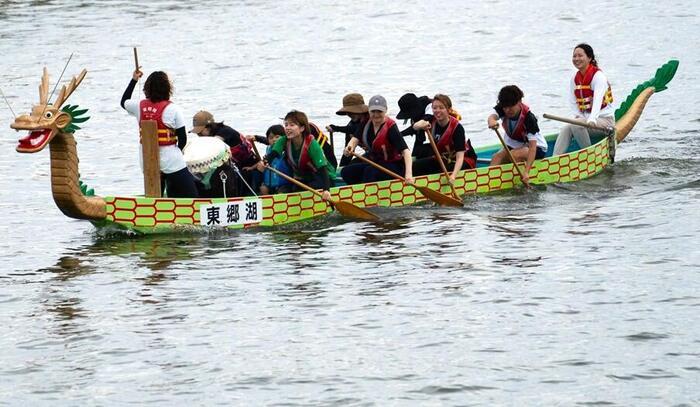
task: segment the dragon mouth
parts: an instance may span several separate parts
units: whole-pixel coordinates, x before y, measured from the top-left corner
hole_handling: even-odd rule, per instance
[[[30,131],[29,135],[18,140],[18,144],[15,150],[22,153],[31,153],[39,151],[44,148],[50,138],[52,133],[52,129],[42,129]]]

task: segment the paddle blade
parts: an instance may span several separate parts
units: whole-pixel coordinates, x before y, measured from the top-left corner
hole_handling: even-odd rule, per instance
[[[364,209],[350,203],[342,201],[333,201],[332,204],[342,215],[360,220],[364,220],[375,221],[380,219],[378,216]]]
[[[452,197],[431,189],[425,186],[415,186],[426,198],[440,205],[447,206],[459,207],[463,207],[463,202]]]

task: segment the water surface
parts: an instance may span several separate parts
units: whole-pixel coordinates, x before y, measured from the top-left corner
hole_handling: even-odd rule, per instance
[[[345,124],[335,113],[345,93],[382,94],[389,100],[391,116],[399,112],[396,102],[404,92],[450,94],[474,145],[498,142],[484,124],[501,85],[518,83],[535,113],[563,114],[572,47],[583,40],[592,44],[614,90],[617,104],[668,59],[679,58],[682,64],[668,90],[653,96],[635,130],[618,150],[617,162],[597,177],[581,182],[465,198],[464,210],[429,206],[379,209],[384,223],[350,222],[338,216],[274,229],[192,235],[133,238],[99,234],[88,224],[63,217],[51,200],[48,153],[17,155],[9,108],[0,109],[0,123],[6,125],[0,153],[0,261],[6,264],[0,276],[0,404],[11,405],[217,404],[283,405],[700,405],[700,333],[698,323],[700,255],[698,113],[698,2],[588,1],[597,18],[585,18],[576,3],[534,1],[523,4],[508,2],[404,2],[400,3],[295,1],[116,2],[41,1],[0,3],[1,88],[17,114],[36,103],[42,65],[50,69],[54,82],[73,52],[64,80],[86,67],[90,73],[69,101],[89,109],[91,118],[77,134],[82,179],[102,195],[141,193],[135,123],[117,104],[133,70],[132,47],[137,46],[144,71],[165,70],[174,78],[176,102],[188,117],[203,108],[244,133],[261,133],[291,109],[304,110],[319,124]],[[559,124],[540,119],[543,133],[556,133]]]

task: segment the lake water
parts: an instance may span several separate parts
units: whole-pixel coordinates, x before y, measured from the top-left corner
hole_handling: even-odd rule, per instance
[[[90,119],[77,134],[82,179],[102,195],[142,193],[135,122],[117,105],[133,69],[132,47],[137,46],[144,71],[169,71],[176,87],[174,99],[188,118],[202,108],[244,133],[261,133],[292,108],[306,111],[319,125],[346,123],[334,114],[347,92],[385,95],[395,117],[402,93],[449,93],[475,146],[498,142],[484,124],[501,86],[516,82],[534,112],[566,115],[565,98],[574,44],[588,41],[612,83],[616,104],[671,57],[681,60],[678,72],[666,91],[653,96],[634,131],[618,149],[617,163],[595,178],[581,182],[465,198],[464,210],[427,206],[379,209],[384,222],[375,224],[348,221],[336,215],[286,227],[238,232],[137,238],[99,235],[91,225],[64,217],[51,201],[48,153],[21,155],[14,152],[18,134],[8,128],[13,116],[6,106],[0,109],[5,135],[0,140],[0,262],[0,405],[554,405],[687,406],[700,404],[700,222],[698,214],[700,187],[700,117],[697,113],[700,3],[693,1],[593,1],[583,4],[561,1],[506,2],[232,1],[87,2],[71,1],[0,1],[0,85],[17,115],[37,102],[41,68],[47,65],[55,82],[72,52],[64,80],[86,67],[89,75],[69,100],[89,109]],[[540,119],[544,134],[557,132],[558,123]]]

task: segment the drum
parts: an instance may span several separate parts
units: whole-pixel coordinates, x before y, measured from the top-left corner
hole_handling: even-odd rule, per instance
[[[231,156],[229,146],[217,137],[194,137],[190,136],[187,144],[183,151],[184,157],[190,172],[197,176],[202,176],[220,167],[228,162]]]
[[[196,180],[196,184],[200,197],[209,198],[231,197],[238,196],[238,177],[229,164],[231,155],[229,146],[217,137],[196,137],[190,137],[183,153],[188,168]]]

